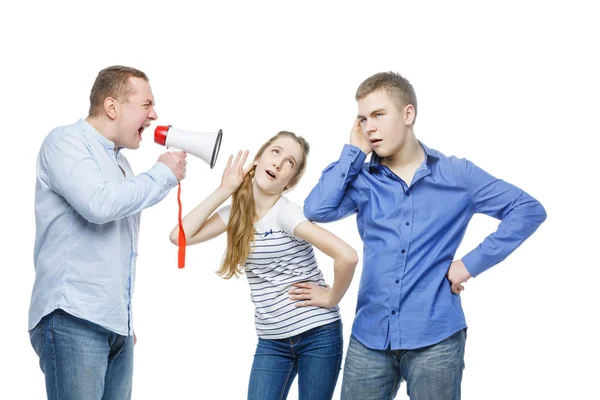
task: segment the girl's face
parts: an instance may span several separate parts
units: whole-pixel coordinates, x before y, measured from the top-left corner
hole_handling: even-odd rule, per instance
[[[298,171],[299,163],[302,162],[303,154],[302,148],[299,143],[291,137],[281,136],[270,144],[259,158],[254,161],[256,168],[254,178],[256,183],[260,189],[269,194],[279,194],[288,189],[296,183],[294,179]]]

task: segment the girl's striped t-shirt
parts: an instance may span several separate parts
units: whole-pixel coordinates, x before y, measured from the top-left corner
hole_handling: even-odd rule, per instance
[[[257,335],[264,339],[276,339],[287,338],[340,319],[339,306],[329,309],[313,306],[295,307],[296,300],[290,300],[288,292],[292,284],[300,282],[310,282],[325,286],[323,276],[317,264],[312,245],[306,241],[294,236],[294,229],[301,223],[307,220],[300,207],[282,196],[265,216],[255,223],[255,240],[252,251],[245,262],[244,268],[251,291],[251,298],[255,306],[255,322]],[[231,206],[226,206],[216,211],[224,222],[228,224]]]

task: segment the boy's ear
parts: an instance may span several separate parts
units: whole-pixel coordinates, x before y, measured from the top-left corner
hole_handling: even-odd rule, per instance
[[[412,104],[408,104],[404,109],[404,115],[405,124],[407,125],[411,125],[414,123],[415,117],[415,110],[413,105]]]

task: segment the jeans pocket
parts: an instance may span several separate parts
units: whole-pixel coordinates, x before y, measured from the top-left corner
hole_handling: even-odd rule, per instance
[[[302,340],[302,342],[311,353],[329,357],[329,356],[340,355],[343,353],[343,337],[341,324],[338,320],[334,322],[311,330]]]

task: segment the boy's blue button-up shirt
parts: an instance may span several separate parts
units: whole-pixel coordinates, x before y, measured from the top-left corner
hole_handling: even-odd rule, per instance
[[[474,277],[503,260],[532,234],[546,218],[545,210],[539,202],[522,190],[487,173],[467,160],[446,156],[421,144],[425,154],[425,160],[417,170],[410,187],[381,162],[374,152],[369,163],[364,163],[366,155],[356,147],[346,144],[339,159],[325,169],[318,184],[305,200],[304,211],[308,219],[318,222],[331,222],[356,213],[358,229],[364,245],[363,266],[352,333],[364,345],[373,349],[413,349],[437,343],[467,326],[459,295],[453,294],[446,274],[471,218],[476,213],[482,213],[501,220],[498,229],[462,259],[469,272]]]

